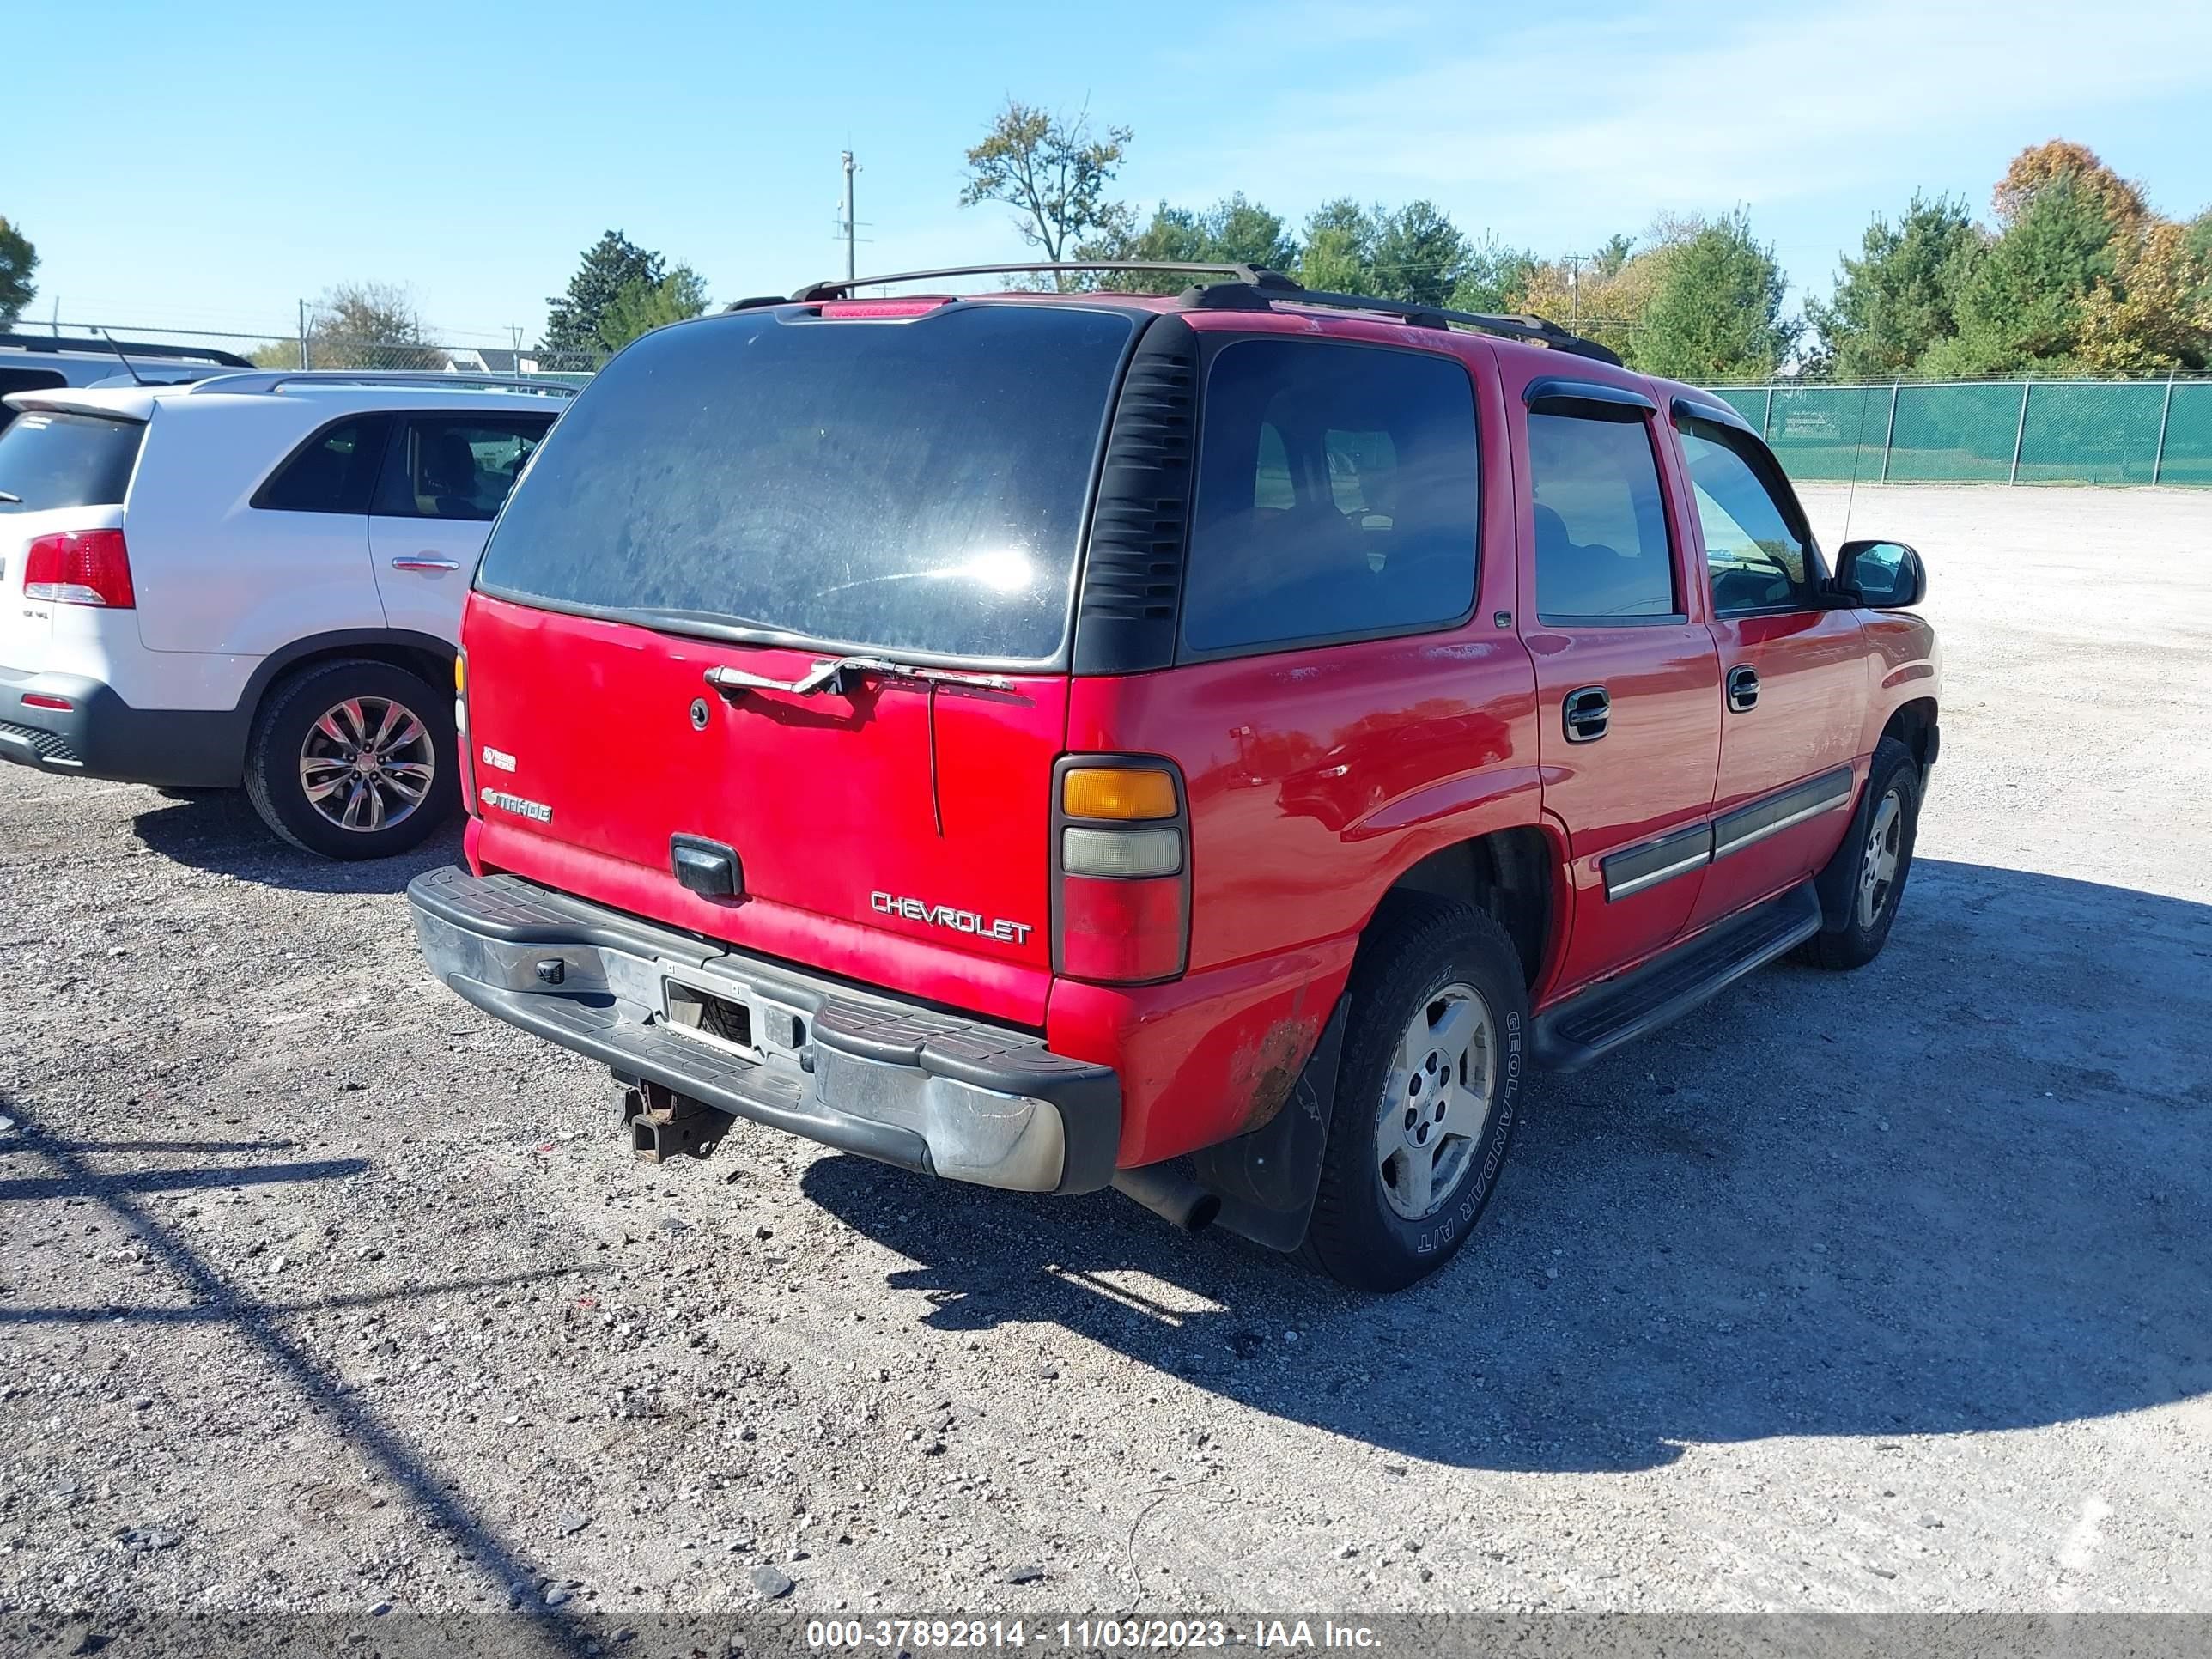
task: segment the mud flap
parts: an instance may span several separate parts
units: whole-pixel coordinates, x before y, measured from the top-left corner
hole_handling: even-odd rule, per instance
[[[1873,805],[1871,798],[1872,769],[1859,787],[1850,821],[1843,841],[1826,866],[1815,877],[1814,885],[1822,915],[1821,933],[1833,935],[1849,927],[1852,917],[1862,849]]]
[[[1317,1191],[1347,1018],[1348,999],[1340,997],[1282,1108],[1261,1127],[1194,1153],[1192,1162],[1196,1181],[1221,1199],[1221,1210],[1214,1224],[1276,1251],[1292,1252],[1303,1243]]]

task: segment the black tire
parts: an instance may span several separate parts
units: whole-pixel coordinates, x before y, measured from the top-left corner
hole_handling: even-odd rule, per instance
[[[1404,1288],[1439,1268],[1460,1249],[1492,1194],[1520,1117],[1528,1000],[1519,957],[1505,933],[1489,915],[1468,904],[1411,893],[1388,896],[1365,933],[1351,976],[1346,1033],[1316,1201],[1301,1255],[1309,1264],[1353,1289],[1387,1292]],[[1381,1150],[1385,1119],[1415,1115],[1393,1061],[1417,1014],[1432,1018],[1449,987],[1468,987],[1486,1004],[1489,1019],[1490,1109],[1455,1155],[1456,1175],[1418,1219],[1401,1213],[1386,1191]]]
[[[1877,746],[1866,787],[1866,811],[1854,818],[1853,828],[1818,879],[1822,891],[1836,895],[1847,913],[1843,925],[1832,931],[1825,927],[1802,947],[1802,959],[1826,970],[1847,971],[1866,965],[1881,952],[1893,926],[1909,877],[1916,839],[1922,782],[1919,766],[1911,750],[1901,741],[1886,738]],[[1894,856],[1893,872],[1881,887],[1869,911],[1862,887],[1872,844],[1880,839]],[[1898,804],[1893,820],[1884,816],[1884,803],[1893,795]]]
[[[336,860],[371,860],[395,855],[415,848],[450,818],[458,805],[458,754],[450,698],[414,673],[374,660],[351,659],[318,664],[278,682],[267,694],[257,715],[246,760],[245,787],[256,811],[270,830],[295,848]],[[386,821],[379,827],[346,827],[329,817],[311,800],[301,772],[303,750],[322,717],[350,701],[365,699],[398,707],[418,720],[428,741],[408,748],[407,767],[427,763],[431,769],[429,787],[419,802],[402,812],[386,785]],[[361,813],[365,825],[375,813],[373,805]]]

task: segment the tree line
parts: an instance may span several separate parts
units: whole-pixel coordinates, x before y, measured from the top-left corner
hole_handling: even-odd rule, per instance
[[[1638,234],[1614,234],[1587,252],[1553,258],[1462,230],[1436,203],[1325,202],[1296,222],[1240,192],[1206,207],[1159,201],[1146,213],[1114,194],[1133,133],[1010,100],[967,153],[962,204],[1010,206],[1018,234],[1044,258],[1266,265],[1318,289],[1476,313],[1539,315],[1611,346],[1631,367],[1698,384],[1762,380],[1784,373],[1811,380],[2160,374],[2212,369],[2212,209],[2181,222],[2154,211],[2142,185],[2122,179],[2085,146],[2058,139],[2023,149],[1996,183],[1984,222],[1961,198],[1916,195],[1895,218],[1875,215],[1828,296],[1788,315],[1784,271],[1742,209],[1715,216],[1662,216]],[[709,296],[699,272],[611,228],[585,251],[563,293],[552,296],[535,352],[549,366],[586,369],[652,328],[703,313]],[[348,283],[326,290],[302,330],[313,367],[439,368],[445,360],[406,288],[386,283]],[[36,249],[19,228],[0,217],[0,327],[12,324],[35,293]],[[1060,285],[1131,289],[1179,285],[1176,277],[1115,273],[1062,278]],[[296,364],[303,342],[287,338],[252,354],[272,367]]]
[[[962,202],[1012,207],[1018,232],[1049,262],[1097,259],[1265,264],[1317,289],[1478,313],[1539,315],[1613,347],[1632,368],[1698,384],[1764,380],[1785,371],[1808,379],[2160,374],[2212,368],[2212,209],[2184,223],[2155,214],[2141,185],[2121,179],[2086,147],[2059,140],[2024,149],[1996,185],[1989,223],[1975,222],[1964,201],[1916,196],[1896,223],[1877,214],[1828,298],[1785,315],[1786,276],[1742,209],[1720,216],[1662,216],[1640,234],[1614,234],[1589,252],[1551,258],[1462,230],[1435,203],[1326,202],[1297,223],[1239,192],[1206,208],[1159,202],[1148,215],[1113,197],[1112,185],[1134,135],[1011,100],[969,152]],[[1170,287],[1139,273],[1060,277],[1060,286]]]
[[[705,282],[694,269],[630,241],[620,230],[609,229],[585,252],[564,293],[547,297],[548,319],[537,344],[524,350],[548,371],[586,371],[655,326],[703,314],[709,302]],[[250,355],[266,367],[297,367],[303,350],[311,368],[442,368],[449,350],[434,340],[407,287],[368,281],[337,284],[326,290],[310,310],[300,339],[271,342]]]

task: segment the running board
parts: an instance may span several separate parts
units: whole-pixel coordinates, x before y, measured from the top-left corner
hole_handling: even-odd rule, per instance
[[[1710,999],[1732,982],[1785,953],[1820,930],[1822,916],[1813,884],[1808,881],[1683,943],[1630,972],[1583,990],[1534,1019],[1531,1048],[1536,1062],[1552,1071],[1579,1070],[1614,1048],[1664,1025]]]

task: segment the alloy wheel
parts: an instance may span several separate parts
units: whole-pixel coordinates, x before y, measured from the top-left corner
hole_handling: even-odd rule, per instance
[[[302,744],[299,764],[300,781],[307,799],[322,818],[345,831],[367,834],[387,829],[411,817],[430,793],[436,774],[435,746],[426,723],[404,704],[386,697],[362,696],[345,700],[325,711],[311,726]]]
[[[1471,1172],[1491,1118],[1497,1086],[1497,1042],[1487,1002],[1471,985],[1454,981],[1415,1012],[1390,1060],[1376,1137],[1376,1164],[1387,1203],[1403,1219],[1419,1221],[1445,1206]]]
[[[1893,788],[1884,795],[1875,810],[1869,830],[1858,886],[1856,918],[1861,929],[1872,930],[1882,913],[1894,888],[1901,856],[1904,811],[1900,794]]]

